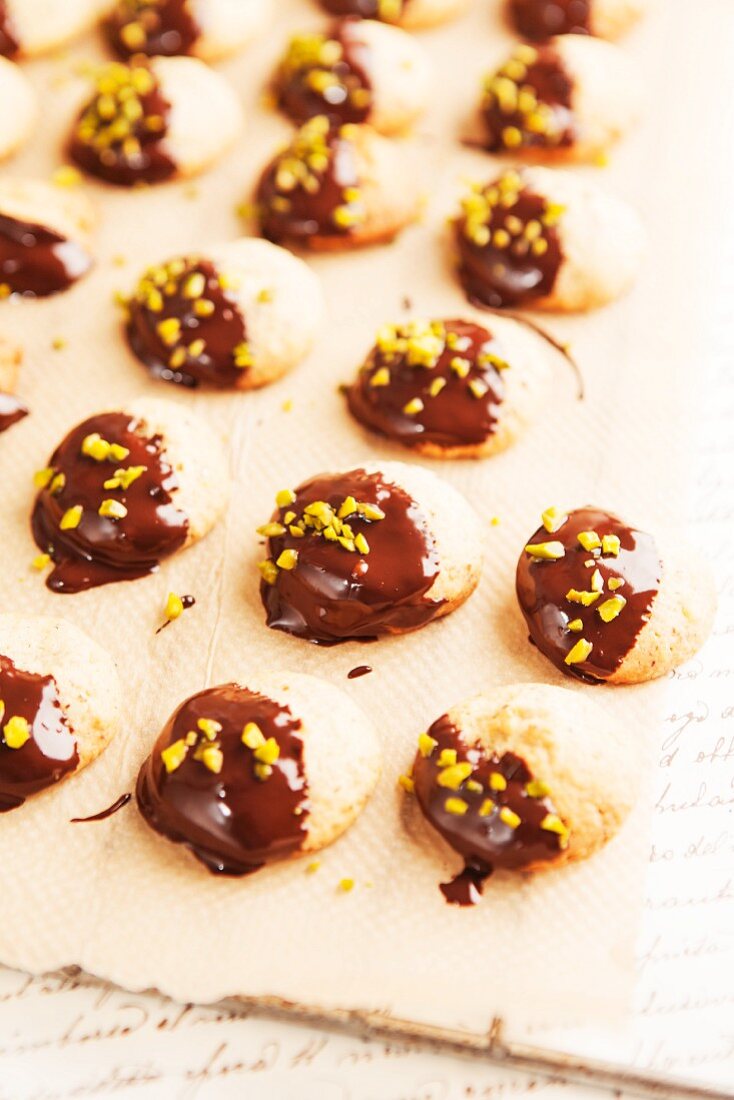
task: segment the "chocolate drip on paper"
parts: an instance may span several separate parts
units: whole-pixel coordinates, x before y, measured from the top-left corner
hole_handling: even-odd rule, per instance
[[[591,34],[591,0],[510,0],[509,14],[516,30],[522,37],[535,41],[544,41],[556,35],[569,34]]]
[[[202,29],[194,16],[189,0],[120,0],[105,22],[105,29],[109,43],[118,56],[125,58],[140,54],[151,56],[173,56],[190,54],[202,33]]]
[[[0,391],[0,433],[4,432],[16,423],[26,417],[29,413],[28,407],[18,398],[14,394],[10,394]]]
[[[48,227],[28,222],[0,213],[0,287],[4,288],[5,295],[16,294],[31,298],[50,296],[66,289],[89,271],[92,265],[91,255],[78,242],[67,238]]]
[[[279,104],[283,111],[298,123],[318,115],[325,115],[335,124],[365,122],[372,110],[372,84],[370,74],[370,50],[360,36],[358,19],[343,19],[334,24],[324,36],[303,36],[294,40],[280,68],[276,82],[276,88]],[[299,47],[302,53],[304,37],[310,45],[306,56],[299,57]],[[338,57],[332,57],[338,47]]]
[[[133,794],[125,793],[117,798],[114,803],[99,812],[89,816],[81,818],[72,818],[70,823],[88,823],[106,820],[115,814],[130,802]]]

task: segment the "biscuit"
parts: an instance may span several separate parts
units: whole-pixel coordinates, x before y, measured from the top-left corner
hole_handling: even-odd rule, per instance
[[[605,156],[612,145],[628,131],[637,120],[642,96],[639,78],[631,62],[619,48],[598,39],[576,35],[564,35],[540,45],[519,44],[503,66],[485,79],[481,111],[484,128],[483,145],[491,152],[548,161],[594,162]]]
[[[407,173],[402,151],[365,124],[346,124],[338,127],[330,126],[326,116],[314,116],[299,129],[289,146],[280,152],[263,172],[256,191],[256,205],[262,235],[276,242],[314,250],[335,251],[390,241],[419,214],[419,196],[413,173]]]
[[[365,427],[427,457],[446,459],[486,457],[506,449],[519,437],[538,412],[549,389],[551,377],[551,352],[546,342],[522,324],[508,318],[487,319],[467,312],[464,317],[450,320],[416,320],[396,325],[385,325],[379,330],[376,342],[353,383],[345,389],[349,411]]]
[[[71,430],[36,477],[38,491],[32,515],[32,531],[38,547],[54,566],[45,583],[54,592],[71,593],[119,580],[139,578],[156,571],[162,559],[204,537],[223,515],[230,495],[227,460],[217,435],[197,416],[178,405],[157,399],[141,398],[118,410],[97,414]]]
[[[379,132],[388,135],[407,130],[425,109],[428,100],[431,72],[427,56],[414,38],[399,29],[371,20],[340,19],[323,33],[301,34],[293,37],[275,75],[274,85],[276,98],[283,111],[298,123],[318,115],[326,115],[335,124],[367,122]]]
[[[371,723],[347,695],[323,681],[304,675],[267,673],[244,676],[238,681],[209,688],[185,700],[168,721],[139,774],[137,789],[138,806],[148,825],[174,842],[182,843],[213,872],[234,875],[249,874],[271,861],[317,851],[336,840],[357,818],[375,786],[380,770],[380,746]]]
[[[104,19],[104,29],[112,49],[123,59],[137,55],[160,56],[193,55],[210,63],[240,51],[259,35],[266,25],[273,9],[272,0],[117,0]]]
[[[121,715],[121,689],[116,666],[107,652],[77,627],[62,619],[0,614],[0,698],[2,705],[0,744],[0,812],[18,807],[27,797],[45,789],[92,762],[105,749],[117,731]]]
[[[78,37],[94,24],[99,12],[99,0],[65,0],[61,3],[54,0],[3,0],[0,4],[0,54],[10,57],[33,57],[53,51]]]
[[[0,433],[4,432],[14,424],[26,417],[29,412],[28,407],[14,394],[17,388],[20,371],[23,359],[23,351],[22,347],[11,342],[0,336]]]
[[[557,35],[568,34],[584,34],[613,39],[623,34],[642,17],[649,5],[649,0],[580,0],[532,0],[508,0],[507,7],[509,20],[519,35],[532,41],[544,41]]]
[[[461,15],[469,6],[470,0],[321,0],[322,7],[328,12],[338,15],[355,15],[364,18],[397,24],[409,30],[422,29],[446,22]]]
[[[0,57],[0,160],[10,157],[27,141],[36,118],[37,110],[36,94],[29,80],[18,66],[4,57]]]
[[[530,538],[518,562],[516,581],[517,597],[535,647],[561,671],[586,681],[619,684],[637,683],[663,676],[698,652],[711,631],[717,605],[711,569],[677,539],[660,539],[631,527],[611,513],[589,506],[568,513],[552,508],[544,513],[542,525]]]
[[[420,809],[432,827],[465,861],[464,870],[441,888],[449,902],[468,905],[478,901],[484,880],[496,870],[546,871],[591,856],[615,835],[633,806],[638,782],[634,761],[622,733],[602,709],[577,693],[539,683],[499,687],[455,706],[420,736],[411,776],[406,785],[415,792]]]
[[[458,492],[424,469],[399,463],[369,464],[345,473],[323,474],[276,495],[277,508],[270,521],[257,531],[267,539],[266,558],[259,565],[262,577],[261,592],[268,626],[322,644],[409,632],[453,611],[471,595],[480,579],[482,551],[479,517]]]
[[[570,172],[536,167],[509,171],[485,185],[475,185],[462,201],[462,212],[453,224],[459,260],[458,273],[470,302],[491,307],[524,307],[554,311],[582,311],[599,307],[623,295],[632,286],[643,260],[645,236],[640,217],[628,204],[593,183]]]
[[[147,269],[126,305],[126,332],[131,349],[156,378],[188,386],[207,385],[223,388],[252,389],[271,383],[305,359],[314,343],[324,312],[323,294],[317,277],[304,262],[282,248],[263,240],[245,238],[214,247],[196,256],[182,257]]]
[[[95,209],[84,195],[62,190],[42,181],[6,179],[0,182],[0,299],[16,295],[29,298],[44,297],[63,291],[89,272],[92,265],[92,234],[96,221]]]
[[[158,183],[203,172],[226,153],[237,137],[243,125],[243,111],[235,91],[223,77],[194,57],[157,57],[150,60],[138,58],[130,64],[115,62],[102,67],[96,75],[93,96],[82,109],[73,127],[69,143],[69,155],[84,171],[111,184],[122,186]]]

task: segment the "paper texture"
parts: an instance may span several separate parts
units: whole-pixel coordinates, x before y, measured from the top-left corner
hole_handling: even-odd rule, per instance
[[[380,323],[403,316],[406,294],[418,313],[457,314],[464,301],[453,279],[443,233],[467,177],[489,177],[497,164],[457,144],[467,113],[476,102],[480,77],[506,50],[510,38],[482,4],[467,19],[422,38],[437,64],[437,95],[413,150],[431,199],[425,220],[391,247],[313,261],[327,291],[329,318],[316,352],[295,375],[256,395],[179,394],[148,381],[123,344],[111,300],[114,288],[128,288],[144,264],[239,233],[235,212],[287,125],[259,107],[261,88],[289,29],[314,23],[310,3],[282,0],[277,26],[260,48],[224,67],[246,99],[249,133],[226,163],[201,181],[129,195],[89,186],[102,207],[99,266],[92,278],[57,300],[3,307],[2,331],[27,345],[21,390],[34,414],[1,442],[0,467],[4,495],[0,592],[5,607],[68,617],[105,643],[120,663],[128,709],[117,742],[87,771],[0,820],[4,857],[0,880],[0,960],[36,973],[73,963],[132,990],[153,987],[185,1000],[212,1001],[231,994],[273,995],[314,1004],[387,1009],[398,1014],[482,1029],[497,1012],[516,1024],[618,1018],[627,1006],[647,849],[646,799],[617,841],[588,863],[529,881],[491,883],[485,903],[470,913],[445,906],[436,887],[448,869],[424,830],[403,815],[395,780],[409,763],[417,734],[455,701],[494,682],[562,679],[529,647],[512,591],[516,556],[547,504],[599,502],[650,529],[667,519],[676,458],[669,445],[683,412],[675,381],[691,361],[689,287],[675,256],[695,253],[697,238],[690,220],[680,221],[681,191],[669,183],[679,147],[697,123],[701,104],[681,95],[671,53],[691,43],[681,5],[668,4],[630,44],[655,92],[644,125],[597,178],[641,205],[651,234],[650,262],[634,295],[594,316],[548,323],[571,342],[588,384],[585,403],[574,401],[572,377],[561,360],[544,419],[508,454],[481,464],[429,465],[474,500],[487,526],[485,575],[479,592],[456,615],[413,636],[324,651],[265,629],[257,592],[255,527],[269,515],[275,491],[323,469],[348,467],[370,458],[407,457],[365,436],[348,419],[335,387],[353,373]],[[364,816],[310,877],[298,862],[268,869],[246,881],[218,880],[145,828],[132,805],[106,822],[72,826],[70,818],[100,811],[132,786],[140,763],[173,707],[190,692],[231,677],[245,680],[254,665],[311,672],[341,686],[369,711],[383,739],[384,777]],[[72,597],[51,595],[27,566],[35,552],[28,531],[32,476],[68,428],[84,417],[144,391],[192,405],[228,436],[235,486],[228,520],[202,544],[166,564],[157,576]],[[30,149],[5,171],[48,176],[79,91],[67,78],[73,59],[30,68],[45,103],[41,126]],[[658,688],[589,689],[628,729],[630,752],[644,756],[662,706]],[[167,591],[194,593],[196,609],[155,637]],[[347,670],[367,660],[373,675],[348,683]],[[353,894],[339,897],[335,886],[344,875],[357,880]],[[50,350],[55,337],[67,340],[65,351]]]

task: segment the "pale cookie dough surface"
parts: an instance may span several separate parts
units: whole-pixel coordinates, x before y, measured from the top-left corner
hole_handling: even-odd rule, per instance
[[[641,112],[642,92],[640,77],[635,67],[623,50],[599,39],[576,35],[564,35],[552,40],[553,47],[557,50],[567,71],[573,79],[572,106],[577,136],[572,146],[558,151],[559,157],[574,160],[588,160],[604,153],[634,126]]]
[[[614,39],[626,32],[644,16],[648,13],[652,6],[653,0],[593,0],[591,18],[591,25],[592,33],[603,38]]]
[[[407,129],[425,110],[429,99],[432,70],[427,56],[420,44],[400,29],[372,20],[362,20],[351,36],[365,45],[368,51],[367,59],[372,95],[372,107],[368,121],[378,130],[387,135]]]
[[[23,347],[0,336],[0,392],[7,393],[15,393],[23,360]]]
[[[19,44],[20,55],[29,57],[52,51],[80,35],[94,24],[100,12],[100,0],[5,0]]]
[[[35,93],[30,83],[20,68],[6,58],[0,57],[0,159],[12,156],[27,139],[36,116],[37,106]]]
[[[377,134],[368,126],[355,127],[354,143],[357,151],[358,169],[367,216],[365,222],[344,240],[344,246],[377,243],[391,240],[418,216],[420,198],[416,179],[403,149]]]
[[[194,47],[194,53],[207,62],[214,61],[239,51],[250,43],[265,30],[272,15],[274,0],[192,0],[192,9],[202,32]]]
[[[121,687],[116,666],[109,654],[83,631],[67,621],[50,617],[0,614],[0,654],[9,658],[19,670],[43,676],[52,675],[56,682],[59,698],[76,741],[79,758],[78,771],[90,763],[105,749],[116,733],[121,720],[122,704]]]
[[[410,0],[404,10],[400,20],[401,25],[408,29],[419,29],[434,26],[457,17],[467,10],[472,0]]]

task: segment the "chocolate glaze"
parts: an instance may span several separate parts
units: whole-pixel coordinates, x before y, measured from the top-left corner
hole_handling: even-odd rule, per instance
[[[386,19],[382,12],[382,0],[321,0],[322,6],[326,11],[338,15],[353,15],[361,18],[382,20],[391,22],[395,19]],[[403,0],[400,6],[402,11],[411,0]]]
[[[573,82],[557,49],[552,45],[542,45],[533,50],[536,59],[527,64],[525,75],[515,83],[523,89],[531,89],[545,116],[545,125],[535,128],[527,125],[529,117],[537,115],[537,109],[525,112],[518,107],[509,110],[501,95],[493,94],[491,87],[486,91],[482,107],[482,114],[485,125],[485,147],[492,152],[516,152],[518,147],[525,149],[561,148],[573,145],[575,138],[575,125],[572,107]],[[503,134],[507,128],[516,129],[522,137],[520,143],[510,145]],[[504,69],[497,75],[505,78]]]
[[[465,218],[458,218],[455,229],[459,255],[459,276],[468,299],[475,305],[496,308],[529,305],[552,292],[564,257],[559,233],[555,225],[543,225],[541,240],[546,241],[546,251],[540,256],[530,248],[520,254],[514,250],[514,244],[501,248],[495,243],[494,234],[501,229],[506,229],[508,216],[516,218],[526,226],[531,222],[542,222],[548,206],[547,199],[522,186],[513,205],[509,208],[499,204],[493,207],[487,224],[492,236],[487,244],[478,244],[467,236]]]
[[[506,752],[501,756],[487,754],[481,746],[469,746],[447,714],[433,724],[427,733],[438,743],[428,758],[418,751],[413,768],[414,789],[422,813],[446,841],[465,861],[466,867],[453,882],[440,886],[448,901],[460,904],[471,904],[478,900],[483,881],[496,869],[518,870],[538,862],[556,859],[561,851],[561,839],[557,833],[540,828],[546,815],[557,813],[548,797],[530,797],[525,785],[534,778],[525,761],[513,753]],[[481,790],[468,790],[465,781],[457,791],[437,784],[441,768],[438,763],[441,751],[455,750],[457,763],[468,762],[473,766],[469,780],[481,785]],[[445,810],[447,799],[452,797],[462,799],[469,807],[464,814],[455,814]],[[514,829],[500,819],[500,809],[507,807],[522,819]],[[493,790],[490,786],[490,773],[499,773],[506,781],[506,790]],[[481,816],[478,810],[488,798],[496,805],[489,815]]]
[[[38,492],[32,516],[32,528],[35,541],[42,551],[50,553],[55,565],[46,582],[51,590],[61,593],[73,593],[118,580],[130,580],[155,572],[161,559],[171,554],[182,546],[187,537],[188,519],[173,503],[173,494],[177,487],[175,474],[160,449],[160,437],[143,435],[141,423],[120,411],[93,416],[72,430],[52,455],[49,464],[56,474],[64,474],[65,483],[60,491],[52,492],[53,482]],[[130,451],[125,459],[98,461],[82,453],[82,440],[96,432],[107,442],[120,444]],[[145,465],[145,471],[125,489],[104,487],[104,482],[114,476],[116,470]],[[102,502],[109,499],[120,501],[128,510],[123,519],[100,516],[97,512]],[[66,511],[78,505],[83,507],[82,520],[76,528],[61,530],[60,522]]]
[[[86,141],[80,136],[79,125],[85,118],[94,116],[101,94],[96,93],[82,112],[69,144],[69,155],[84,171],[111,184],[129,187],[139,184],[154,184],[170,179],[177,174],[177,165],[168,154],[165,141],[171,106],[154,78],[152,89],[137,96],[143,111],[141,117],[130,125],[130,136],[136,144],[132,149],[122,141],[115,141],[104,147],[99,147],[92,141]],[[134,68],[144,68],[140,63]]]
[[[348,679],[357,679],[369,674],[373,671],[372,667],[368,665],[360,665],[350,670],[348,674]]]
[[[524,551],[517,566],[516,584],[518,600],[529,627],[531,642],[563,672],[591,682],[604,680],[614,673],[630,650],[646,622],[661,580],[661,565],[654,539],[648,534],[629,527],[614,515],[589,506],[572,512],[560,528],[551,534],[542,526],[528,540],[530,545],[551,540],[562,542],[566,556],[556,561],[537,561]],[[578,540],[579,533],[589,531],[618,537],[622,546],[618,556],[585,550]],[[598,599],[588,607],[565,598],[569,590],[591,591],[591,576],[597,568],[603,577],[604,589]],[[614,595],[625,598],[626,604],[617,617],[605,624],[597,609]],[[581,638],[594,645],[589,658],[582,663],[567,665],[564,658]],[[580,619],[584,627],[578,631],[569,631],[568,623]],[[623,579],[624,585],[611,590],[608,581],[613,578]],[[594,567],[586,567],[585,563],[594,559]]]
[[[155,378],[189,387],[207,385],[219,388],[232,388],[242,379],[244,369],[235,365],[235,349],[246,342],[245,320],[234,297],[220,285],[220,274],[209,260],[187,259],[185,273],[168,284],[174,293],[168,293],[165,286],[159,289],[164,303],[162,310],[152,310],[145,292],[134,295],[128,304],[127,338],[133,352]],[[172,345],[164,342],[158,332],[158,325],[170,317],[179,320],[181,328],[180,338]],[[186,296],[183,289],[192,274],[200,274],[205,280],[205,290],[196,300]],[[197,305],[203,298],[215,307],[210,316],[200,316],[196,311]],[[171,363],[179,348],[186,352],[183,364],[177,367]],[[188,349],[201,339],[205,342],[205,348],[196,355]]]
[[[185,845],[210,871],[232,875],[248,874],[271,861],[298,851],[303,843],[309,806],[299,719],[294,718],[288,707],[234,683],[203,690],[182,703],[167,723],[139,774],[136,793],[139,809],[149,825],[168,839]],[[274,738],[281,752],[269,777],[261,780],[255,773],[255,754],[240,740],[245,726],[254,721],[266,739]],[[160,753],[175,742],[186,737],[190,730],[198,732],[198,743],[188,749],[185,759],[175,771],[167,772]],[[214,773],[196,756],[199,749],[214,744],[222,751],[221,771]],[[223,727],[212,743],[196,727],[201,718],[213,719]]]
[[[516,30],[521,36],[534,41],[544,41],[556,35],[567,34],[591,34],[591,0],[510,0],[509,13]]]
[[[76,768],[79,760],[76,741],[61,704],[56,683],[53,677],[22,671],[8,657],[0,656],[0,698],[5,706],[1,724],[3,731],[11,716],[25,718],[30,729],[30,738],[19,748],[12,749],[6,744],[4,734],[0,734],[0,813],[19,807],[27,797],[54,784]]]
[[[4,285],[12,293],[31,298],[50,296],[66,289],[89,271],[92,265],[92,258],[79,242],[69,239],[45,226],[27,222],[0,213],[0,285]]]
[[[86,817],[78,818],[72,818],[70,823],[84,823],[95,822],[105,820],[114,815],[131,801],[132,797],[132,793],[124,793],[112,804],[98,813]]]
[[[481,444],[495,431],[498,408],[504,396],[505,386],[499,369],[489,360],[482,362],[478,357],[488,354],[503,362],[501,349],[487,328],[461,320],[448,320],[442,323],[449,339],[434,366],[411,365],[406,353],[385,352],[375,345],[355,381],[346,391],[348,406],[353,416],[368,428],[408,446],[430,442],[442,448],[464,447]],[[450,365],[457,357],[468,360],[472,367],[463,379]],[[390,372],[389,385],[371,385],[376,372],[384,368]],[[405,413],[405,405],[417,398],[423,402],[423,409],[415,414]],[[436,396],[431,396],[430,388],[438,378],[447,383]],[[483,395],[476,396],[470,387],[472,383],[488,387]]]
[[[10,58],[15,57],[19,51],[19,45],[12,19],[7,9],[6,0],[0,0],[0,55]]]
[[[293,189],[284,190],[278,183],[278,172],[283,160],[289,153],[277,158],[267,167],[258,184],[256,200],[260,214],[260,225],[263,236],[277,243],[282,241],[306,245],[312,237],[338,238],[351,235],[351,226],[337,224],[334,217],[336,209],[346,206],[355,211],[356,218],[360,221],[361,201],[349,202],[345,197],[345,191],[359,190],[360,182],[355,146],[348,136],[344,136],[340,128],[331,127],[325,137],[328,154],[328,164],[324,171],[312,172],[309,178],[317,182],[313,191],[306,190],[300,181]]]
[[[288,54],[280,69],[277,80],[277,92],[280,107],[295,121],[300,122],[317,115],[326,115],[334,123],[363,123],[371,113],[372,104],[369,49],[359,34],[359,20],[346,18],[335,23],[324,36],[324,44],[338,44],[341,54],[335,62],[314,57],[299,64],[293,62],[293,53]],[[315,72],[333,77],[333,84],[318,92],[309,81]]]
[[[151,56],[173,56],[190,54],[201,35],[201,28],[193,14],[189,0],[118,0],[118,4],[107,18],[104,25],[108,40],[113,50],[122,58],[140,54]],[[125,28],[136,24],[144,33],[144,40],[139,43],[136,37],[130,45],[125,40]]]
[[[4,432],[14,424],[26,417],[29,413],[28,407],[14,395],[6,393],[0,391],[0,433]]]
[[[355,534],[363,533],[369,544],[370,554],[355,553],[312,533],[296,539],[289,533],[268,540],[268,554],[275,562],[285,548],[298,551],[298,562],[294,570],[280,569],[275,584],[262,583],[261,592],[269,626],[321,644],[334,644],[350,639],[362,639],[418,628],[435,618],[443,602],[425,598],[440,570],[434,538],[417,503],[400,487],[384,482],[380,476],[358,469],[342,474],[323,474],[298,487],[294,504],[276,510],[274,521],[280,522],[289,510],[301,516],[306,506],[321,500],[337,509],[349,495],[362,503],[377,505],[386,514],[384,519],[370,522],[359,516],[347,519]]]

